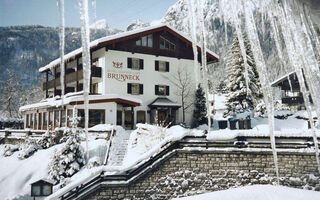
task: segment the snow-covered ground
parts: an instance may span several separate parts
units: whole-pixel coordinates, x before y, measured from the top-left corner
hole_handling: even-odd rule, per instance
[[[283,186],[261,185],[254,185],[252,186],[248,186],[236,188],[220,191],[214,192],[198,195],[187,197],[179,198],[174,199],[176,200],[245,200],[302,200],[320,200],[320,192],[291,188]]]
[[[27,159],[21,160],[18,157],[19,151],[15,152],[12,156],[8,157],[3,156],[4,145],[0,145],[0,189],[0,200],[11,199],[30,199],[30,184],[44,178],[48,178],[48,166],[49,162],[55,151],[60,149],[63,146],[60,144],[44,150],[39,150],[33,155]],[[106,140],[98,139],[100,140],[91,140],[89,143],[89,151],[90,157],[98,156],[99,158],[104,157],[106,148]],[[80,144],[85,148],[85,143]],[[84,170],[83,168],[79,173]]]
[[[105,174],[112,174],[127,170],[147,160],[152,156],[160,152],[167,143],[179,140],[187,136],[204,136],[204,132],[205,126],[195,129],[187,129],[180,126],[173,126],[168,128],[145,124],[138,124],[136,130],[129,132],[120,127],[116,127],[108,125],[101,125],[91,128],[91,131],[98,131],[105,139],[107,136],[106,132],[114,129],[118,132],[130,135],[127,149],[123,149],[127,153],[124,159],[122,166],[103,166],[89,169],[84,167],[69,180],[67,186],[55,194],[61,194],[70,189],[89,180],[95,176],[105,172]],[[0,190],[0,199],[10,199],[20,195],[28,198],[30,191],[30,183],[31,183],[43,178],[47,178],[48,174],[48,166],[50,159],[56,150],[60,149],[62,145],[57,145],[45,150],[40,150],[30,157],[24,160],[17,159],[19,152],[15,152],[11,157],[4,157],[2,153],[4,150],[4,145],[0,145],[0,188],[9,188],[6,190]],[[285,115],[289,114],[285,120],[275,119],[275,136],[286,136],[290,137],[305,136],[311,136],[311,132],[307,128],[307,121],[303,119],[298,119],[296,115],[303,116],[303,113],[294,114],[281,112],[279,115]],[[233,139],[238,136],[269,136],[268,127],[266,118],[252,118],[252,125],[253,129],[249,130],[214,130],[207,134],[207,140],[216,140]],[[104,139],[98,139],[100,134],[91,134],[89,141],[89,150],[90,158],[98,158],[98,162],[103,163],[108,145],[108,142]],[[290,190],[282,187],[275,188],[280,192]],[[318,128],[317,132],[320,137],[320,131]],[[84,142],[81,146],[85,147]],[[116,155],[108,155],[112,157]],[[243,192],[246,188],[240,191]]]

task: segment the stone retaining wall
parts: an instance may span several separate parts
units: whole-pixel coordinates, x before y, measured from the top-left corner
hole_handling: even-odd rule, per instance
[[[186,196],[194,194],[227,189],[227,188],[253,184],[276,184],[276,178],[273,159],[272,152],[244,152],[198,151],[192,151],[180,150],[170,158],[128,185],[122,185],[112,186],[107,183],[100,185],[98,189],[92,192],[87,194],[82,199],[98,200],[103,199],[170,199],[174,197]],[[316,159],[314,153],[288,153],[278,153],[280,180],[281,185],[289,186],[299,188],[313,189],[320,191],[320,177],[317,171]]]

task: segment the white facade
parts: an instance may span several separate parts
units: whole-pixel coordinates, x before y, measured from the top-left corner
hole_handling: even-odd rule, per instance
[[[177,124],[183,121],[182,103],[179,86],[177,79],[179,71],[181,79],[188,79],[190,88],[190,96],[184,101],[188,103],[194,102],[194,97],[196,86],[194,62],[190,53],[191,49],[190,40],[171,28],[165,25],[163,26],[151,27],[138,31],[122,33],[117,36],[112,36],[104,38],[91,42],[91,48],[96,48],[91,53],[92,66],[97,70],[99,75],[92,76],[91,81],[92,86],[89,104],[89,127],[98,123],[103,123],[117,125],[121,125],[127,128],[134,128],[137,123],[158,123],[162,121],[169,123]],[[25,128],[44,129],[50,127],[68,126],[67,122],[74,105],[78,110],[78,114],[83,112],[84,107],[82,93],[81,95],[83,81],[82,76],[82,69],[81,48],[64,56],[66,65],[65,86],[67,95],[64,99],[63,105],[58,96],[61,89],[59,81],[60,74],[59,59],[52,62],[38,71],[42,72],[46,72],[47,79],[45,85],[47,99],[43,102],[38,103],[21,107],[20,111],[24,113],[25,117]],[[144,53],[136,53],[135,48],[130,37],[128,43],[124,43],[132,50],[110,50],[118,48],[107,48],[106,43],[122,37],[129,37],[135,34],[132,40],[147,35],[152,42],[150,48],[147,46],[142,47]],[[165,35],[168,31],[176,35],[172,40],[178,43],[170,42],[170,49],[162,49],[168,47],[159,45],[156,39],[152,39],[150,32],[145,33],[145,31],[159,30],[159,28],[163,28]],[[193,105],[185,112],[185,123],[191,125],[192,121]],[[216,53],[209,52],[210,56],[217,59]],[[177,52],[180,49],[184,50],[188,49],[189,52]],[[52,74],[53,79],[48,79],[48,74]],[[91,116],[95,121],[90,124]],[[182,56],[188,58],[188,59],[179,58]],[[169,54],[172,56],[159,56]],[[155,34],[154,36],[159,38],[159,35]],[[137,46],[141,49],[141,43]],[[160,52],[160,55],[156,53],[151,52]]]

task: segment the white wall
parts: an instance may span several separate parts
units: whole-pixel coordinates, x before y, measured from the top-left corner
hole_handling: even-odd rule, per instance
[[[160,95],[155,95],[155,86],[160,84],[164,85],[168,85],[170,88],[170,92],[169,96],[163,96],[168,98],[173,101],[181,104],[181,97],[176,93],[179,91],[177,88],[170,80],[174,80],[173,76],[177,75],[177,72],[179,68],[183,71],[187,71],[191,77],[190,81],[192,90],[190,99],[193,103],[194,93],[196,88],[195,81],[195,76],[194,69],[193,60],[180,59],[168,57],[150,55],[135,53],[133,54],[128,52],[109,50],[105,52],[105,69],[103,69],[103,81],[105,82],[104,87],[104,94],[108,94],[112,93],[131,96],[131,94],[127,94],[127,83],[136,83],[143,84],[144,90],[143,95],[132,95],[133,96],[141,99],[143,102],[141,106],[135,108],[135,111],[140,110],[147,110],[150,103],[156,99]],[[129,69],[127,66],[127,57],[143,59],[144,61],[144,69],[140,70]],[[108,78],[107,75],[108,72],[120,74],[124,74],[133,75],[139,76],[139,80],[116,80],[113,78]],[[169,72],[163,72],[155,71],[155,60],[166,61],[170,63]],[[191,108],[187,114],[186,112],[186,119],[187,123],[191,123],[193,108]],[[182,108],[180,108],[178,112],[178,122],[182,121]],[[113,62],[117,62],[122,63],[122,68],[117,68],[113,67]],[[147,120],[149,120],[149,114],[147,114]]]

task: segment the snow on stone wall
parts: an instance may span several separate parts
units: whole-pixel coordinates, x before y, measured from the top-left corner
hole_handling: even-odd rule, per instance
[[[201,151],[195,152],[182,150],[158,166],[153,168],[150,172],[145,173],[142,177],[126,186],[121,184],[116,187],[106,184],[87,196],[83,197],[84,199],[93,200],[104,198],[113,199],[170,199],[174,197],[180,197],[195,194],[226,189],[245,185],[262,184],[274,184],[276,181],[272,152],[235,152]],[[315,174],[317,171],[314,153],[279,153],[280,184],[286,186],[298,188],[311,189],[320,191],[320,176]]]

